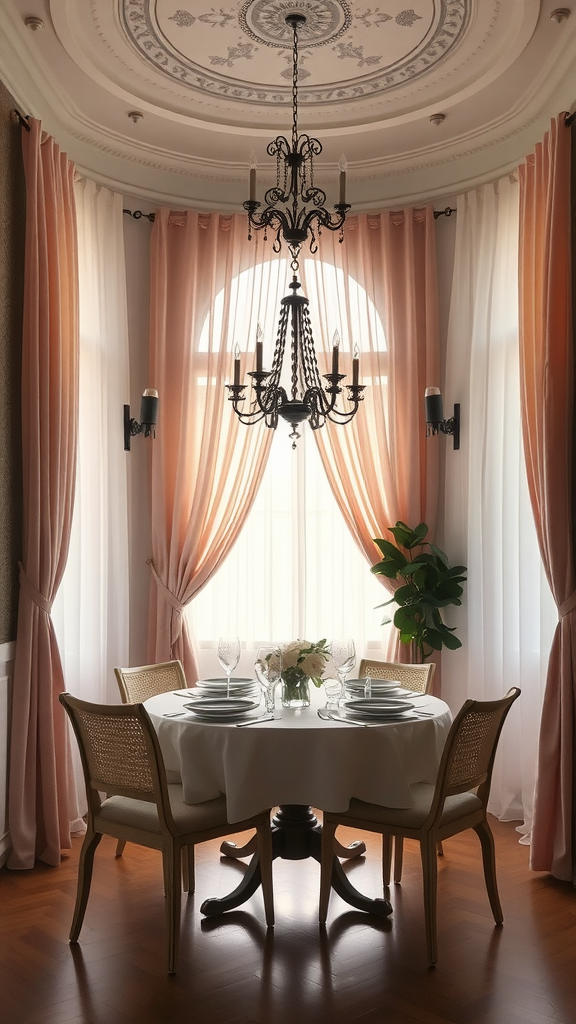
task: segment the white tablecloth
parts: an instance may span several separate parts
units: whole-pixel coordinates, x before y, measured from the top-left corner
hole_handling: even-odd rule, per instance
[[[145,704],[157,731],[167,770],[181,776],[185,802],[194,803],[216,798],[221,792],[226,795],[229,821],[233,823],[267,808],[283,804],[304,804],[334,812],[346,810],[352,797],[393,807],[411,807],[410,785],[419,782],[434,782],[442,751],[451,722],[450,710],[442,700],[424,695],[416,698],[417,705],[428,712],[433,712],[433,717],[386,724],[365,728],[321,720],[316,709],[325,704],[325,690],[312,687],[312,707],[296,711],[277,707],[278,720],[239,728],[232,724],[202,723],[190,717],[163,717],[182,708],[186,698],[169,693],[150,698]]]

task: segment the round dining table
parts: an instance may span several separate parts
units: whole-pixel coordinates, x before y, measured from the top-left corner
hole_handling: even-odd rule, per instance
[[[181,781],[184,802],[192,804],[226,796],[228,820],[232,825],[268,807],[279,809],[272,819],[273,856],[287,859],[320,858],[321,828],[311,808],[335,812],[347,810],[351,798],[397,808],[412,807],[412,785],[421,782],[434,783],[452,717],[447,704],[431,695],[415,695],[411,717],[398,721],[370,723],[365,726],[318,717],[327,700],[323,688],[311,687],[311,707],[294,710],[277,705],[274,719],[239,727],[236,722],[202,721],[184,706],[192,700],[183,693],[169,692],[148,699],[145,704],[159,739],[169,781]],[[365,851],[364,843],[335,849],[332,882],[335,891],[353,907],[386,917],[393,909],[387,899],[369,899],[352,886],[337,857],[351,857]],[[260,884],[258,861],[255,851],[243,880],[227,897],[205,900],[200,911],[209,917],[238,906],[250,897]],[[255,850],[255,842],[238,849],[230,842],[222,844],[222,852],[228,856],[241,857]],[[251,714],[263,714],[263,706]]]

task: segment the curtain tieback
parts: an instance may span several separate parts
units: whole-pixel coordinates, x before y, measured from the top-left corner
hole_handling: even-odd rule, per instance
[[[559,617],[562,618],[566,616],[576,608],[576,591],[574,591],[568,599],[560,605],[558,609]]]
[[[20,583],[26,592],[30,600],[49,615],[51,615],[52,606],[52,602],[47,600],[37,589],[31,582],[26,573],[22,563],[18,562],[20,573]]]
[[[182,630],[182,614],[185,606],[162,581],[158,574],[152,559],[148,559],[148,564],[150,565],[153,576],[159,590],[165,599],[177,614],[176,624],[174,621],[174,614],[170,618],[170,647],[172,648]]]

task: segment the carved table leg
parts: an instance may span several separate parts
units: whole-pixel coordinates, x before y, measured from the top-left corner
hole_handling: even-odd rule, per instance
[[[220,849],[220,853],[225,856],[232,858],[241,858],[255,853],[257,848],[257,834],[255,834],[247,843],[239,847],[232,841],[227,840],[222,843]]]
[[[366,850],[366,845],[362,840],[355,841],[348,846],[345,846],[336,839],[334,841],[334,851],[337,857],[344,859],[353,859],[365,854]]]
[[[282,805],[272,820],[272,836],[273,858],[296,860],[312,857],[319,862],[321,858],[321,828],[310,807],[303,805]],[[331,885],[339,896],[353,907],[386,918],[392,911],[392,906],[387,899],[370,899],[354,888],[334,853]],[[206,899],[199,910],[206,916],[215,916],[225,911],[236,908],[252,896],[260,884],[260,871],[258,863],[258,855],[254,854],[242,882],[227,896],[219,899],[213,898]],[[350,848],[342,847],[348,856]],[[359,857],[360,851],[355,849],[354,855]]]

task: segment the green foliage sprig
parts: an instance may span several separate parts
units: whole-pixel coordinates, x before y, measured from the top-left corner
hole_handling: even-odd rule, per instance
[[[455,629],[444,624],[441,609],[450,605],[461,605],[462,583],[466,581],[466,566],[449,567],[447,556],[442,550],[425,540],[429,528],[424,522],[412,529],[399,520],[389,531],[394,536],[396,544],[384,539],[374,539],[384,558],[371,568],[372,572],[401,582],[391,599],[378,607],[383,607],[394,602],[398,606],[393,619],[385,618],[381,624],[393,623],[399,631],[401,643],[414,643],[420,653],[421,660],[425,661],[435,650],[440,651],[444,645],[449,649],[454,650],[462,646],[461,641],[454,635]]]

